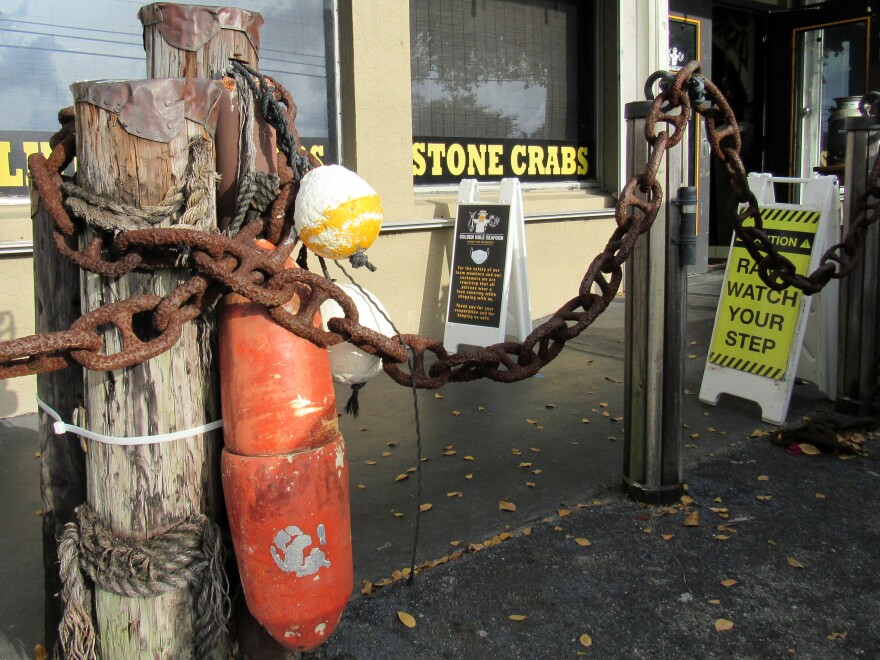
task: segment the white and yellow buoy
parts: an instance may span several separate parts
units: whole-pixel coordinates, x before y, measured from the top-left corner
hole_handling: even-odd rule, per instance
[[[381,200],[373,188],[357,174],[339,165],[326,165],[311,170],[303,178],[295,201],[294,222],[297,233],[304,244],[313,252],[322,257],[336,260],[347,258],[368,248],[378,236],[382,222],[382,211]]]

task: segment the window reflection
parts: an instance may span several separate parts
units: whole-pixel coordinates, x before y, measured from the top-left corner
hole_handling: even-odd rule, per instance
[[[141,25],[136,12],[147,2],[126,0],[5,0],[0,11],[0,65],[4,73],[3,97],[7,102],[0,104],[0,195],[27,194],[21,168],[25,168],[25,149],[37,150],[35,146],[58,129],[57,111],[72,104],[69,84],[81,80],[116,79],[144,79],[146,71]],[[260,71],[274,77],[291,92],[298,106],[297,127],[306,146],[321,145],[324,161],[335,162],[334,91],[332,56],[328,58],[326,18],[335,3],[331,0],[298,0],[294,3],[274,0],[231,0],[221,4],[261,12],[265,21],[261,31]]]

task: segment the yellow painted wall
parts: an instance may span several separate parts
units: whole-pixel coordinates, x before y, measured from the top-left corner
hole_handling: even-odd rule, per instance
[[[34,333],[33,262],[29,255],[0,257],[0,341],[26,336]],[[0,380],[0,418],[36,412],[36,376],[28,376],[14,379]],[[18,205],[0,205],[0,242],[9,241],[31,240],[32,234],[29,203]]]

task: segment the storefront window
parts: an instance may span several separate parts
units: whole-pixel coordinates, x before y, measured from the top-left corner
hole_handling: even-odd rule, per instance
[[[566,181],[594,178],[595,138],[595,10],[592,3],[543,0],[410,0],[413,127],[413,168],[415,184],[451,183],[466,177],[490,180],[516,176],[525,181]]]
[[[81,80],[114,79],[143,79],[146,73],[141,24],[137,17],[138,8],[147,3],[124,0],[12,0],[0,12],[0,67],[3,71],[5,103],[0,104],[0,197],[27,195],[26,156],[38,150],[48,151],[48,137],[58,129],[57,111],[72,104],[69,84]],[[298,106],[297,127],[305,145],[315,151],[326,163],[337,161],[335,84],[332,30],[335,0],[299,0],[295,3],[260,0],[233,0],[221,4],[260,12],[265,20],[261,30],[260,70],[274,77],[292,93]]]

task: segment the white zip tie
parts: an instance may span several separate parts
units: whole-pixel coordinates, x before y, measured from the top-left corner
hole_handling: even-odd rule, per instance
[[[51,417],[56,420],[53,426],[54,434],[59,435],[69,432],[105,444],[121,446],[130,446],[156,444],[196,436],[221,428],[223,424],[222,419],[190,429],[152,436],[144,436],[124,437],[110,436],[94,432],[72,424],[65,423],[59,414],[37,396],[38,406]]]

